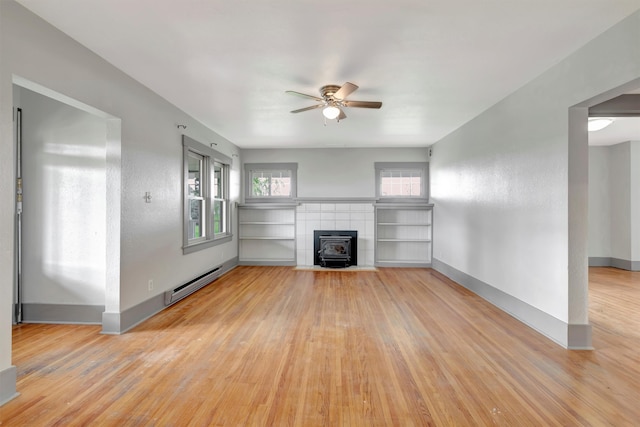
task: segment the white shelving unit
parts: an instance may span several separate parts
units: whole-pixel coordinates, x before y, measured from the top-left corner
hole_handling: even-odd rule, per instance
[[[239,264],[244,265],[296,265],[296,247],[295,222],[296,206],[292,204],[244,204],[238,206],[239,240]]]
[[[433,204],[387,204],[380,203],[375,205],[375,221],[376,225],[375,244],[375,266],[414,267],[430,267],[432,252],[432,214]]]

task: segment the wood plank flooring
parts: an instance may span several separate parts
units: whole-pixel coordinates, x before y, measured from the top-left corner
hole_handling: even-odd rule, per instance
[[[203,289],[121,336],[101,335],[99,326],[24,324],[13,328],[13,362],[18,368],[19,397],[0,408],[0,426],[472,426],[640,426],[640,274],[600,267],[590,270],[590,315],[595,351],[567,351],[431,269],[380,269],[376,271],[300,271],[290,267],[239,267]]]

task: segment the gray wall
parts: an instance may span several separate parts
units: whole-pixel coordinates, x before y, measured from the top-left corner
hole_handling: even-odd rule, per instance
[[[640,141],[631,141],[630,165],[630,177],[631,187],[630,191],[631,225],[631,258],[634,270],[640,270]]]
[[[327,148],[325,149],[278,149],[268,150],[250,149],[242,150],[243,163],[263,163],[298,162],[298,168],[297,177],[298,181],[297,194],[299,198],[375,198],[375,174],[374,163],[386,161],[410,162],[408,161],[423,162],[428,161],[428,150],[424,148]]]
[[[631,148],[629,142],[612,146],[610,150],[610,179],[611,189],[610,194],[611,216],[611,257],[630,260],[631,258],[631,211],[630,198],[631,192],[630,169],[630,154]]]
[[[591,265],[605,265],[636,270],[640,268],[640,204],[638,200],[640,196],[640,141],[628,141],[610,146],[589,148],[589,255]]]
[[[610,194],[611,190],[610,167],[611,158],[610,154],[611,148],[607,146],[602,147],[589,147],[589,257],[604,258],[610,258],[612,253],[611,248],[611,209]]]

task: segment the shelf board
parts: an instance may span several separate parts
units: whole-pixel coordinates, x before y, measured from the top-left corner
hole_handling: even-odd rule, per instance
[[[416,264],[429,263],[432,261],[425,259],[380,259],[375,262],[380,263],[397,263]]]
[[[273,225],[292,226],[296,224],[293,222],[285,222],[287,223],[282,222],[278,222],[260,221],[245,221],[238,223],[241,225]]]
[[[378,222],[377,225],[388,226],[431,226],[431,224],[429,223],[408,223],[388,222]]]
[[[434,205],[433,203],[410,202],[396,203],[383,202],[379,203],[375,203],[374,205],[376,209],[383,209],[406,210],[428,210],[432,209]]]
[[[277,236],[246,236],[240,236],[239,239],[242,240],[280,240],[291,241],[295,241],[296,239],[295,237]]]
[[[238,207],[239,209],[252,210],[258,210],[262,209],[267,210],[291,210],[297,208],[297,203],[274,203],[268,202],[270,203],[259,203],[239,204]]]
[[[378,238],[377,241],[380,242],[410,242],[427,243],[431,242],[431,239],[411,239],[391,238]]]

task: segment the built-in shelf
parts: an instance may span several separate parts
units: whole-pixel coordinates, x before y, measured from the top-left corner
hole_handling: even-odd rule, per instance
[[[375,262],[377,266],[416,266],[431,267],[432,242],[432,214],[433,204],[390,204],[380,203],[375,205]]]
[[[257,204],[246,204],[238,206],[239,241],[239,263],[245,265],[296,265],[295,209],[295,205],[289,204]]]

